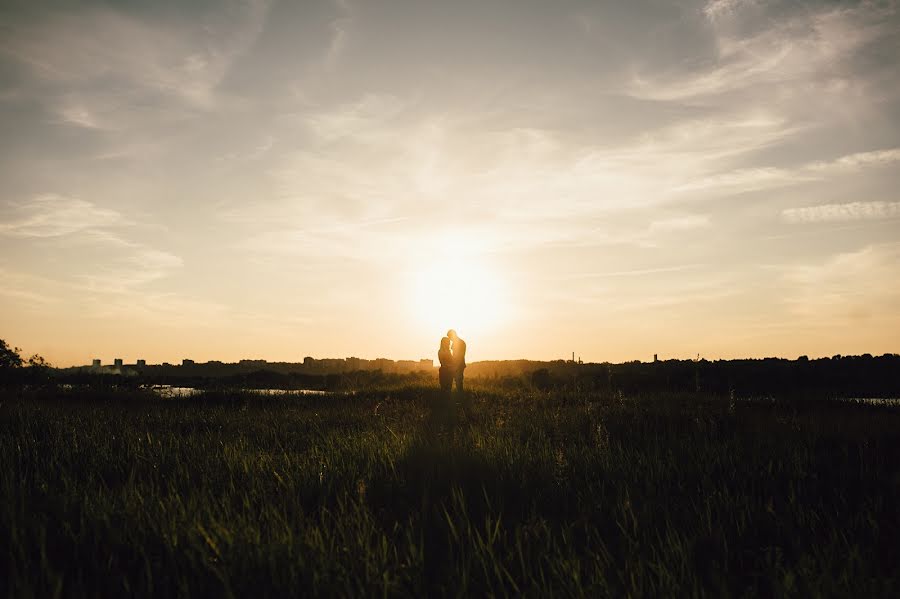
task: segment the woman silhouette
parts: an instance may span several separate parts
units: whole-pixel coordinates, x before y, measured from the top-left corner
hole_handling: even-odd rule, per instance
[[[441,390],[449,397],[451,390],[455,373],[454,359],[450,347],[451,339],[445,336],[441,339],[438,353],[438,357],[440,364],[439,375],[439,379]]]

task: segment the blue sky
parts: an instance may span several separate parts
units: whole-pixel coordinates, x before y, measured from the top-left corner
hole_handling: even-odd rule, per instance
[[[468,341],[472,359],[581,357],[596,361],[677,357],[793,356],[896,352],[900,329],[900,79],[897,74],[900,27],[897,2],[770,2],[759,0],[696,2],[252,2],[4,3],[0,11],[0,302],[2,339],[65,365],[100,358],[297,360],[305,356],[430,357],[446,327],[455,326]]]

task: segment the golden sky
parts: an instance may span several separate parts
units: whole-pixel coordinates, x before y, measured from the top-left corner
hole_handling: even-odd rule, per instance
[[[329,2],[3,3],[0,23],[0,338],[60,365],[88,363],[91,358],[160,361],[258,358],[295,361],[305,356],[416,359],[435,355],[440,337],[453,326],[468,343],[470,360],[579,357],[592,361],[704,356],[715,358],[900,352],[900,88],[896,54],[900,20],[897,2],[763,2],[752,0],[657,2]]]

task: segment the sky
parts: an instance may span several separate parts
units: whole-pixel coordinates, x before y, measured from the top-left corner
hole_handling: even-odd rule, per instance
[[[588,362],[665,358],[811,357],[900,351],[900,14],[898,3],[741,0],[593,2],[214,1],[202,2],[3,2],[0,17],[0,338],[62,366],[102,361],[302,360],[304,356],[412,359],[435,356],[440,337],[452,326],[467,340],[469,360],[580,357]]]

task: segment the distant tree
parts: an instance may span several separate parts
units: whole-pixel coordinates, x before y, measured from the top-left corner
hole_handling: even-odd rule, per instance
[[[48,382],[51,377],[52,364],[38,354],[35,354],[28,358],[27,363],[28,367],[25,369],[27,372],[25,379],[31,384],[42,384]]]
[[[53,365],[41,356],[37,354],[33,354],[32,356],[28,358],[27,363],[29,367],[36,368],[51,368]]]
[[[5,371],[15,369],[21,367],[23,363],[22,359],[20,355],[21,349],[19,348],[11,348],[4,340],[0,339],[0,370]]]

